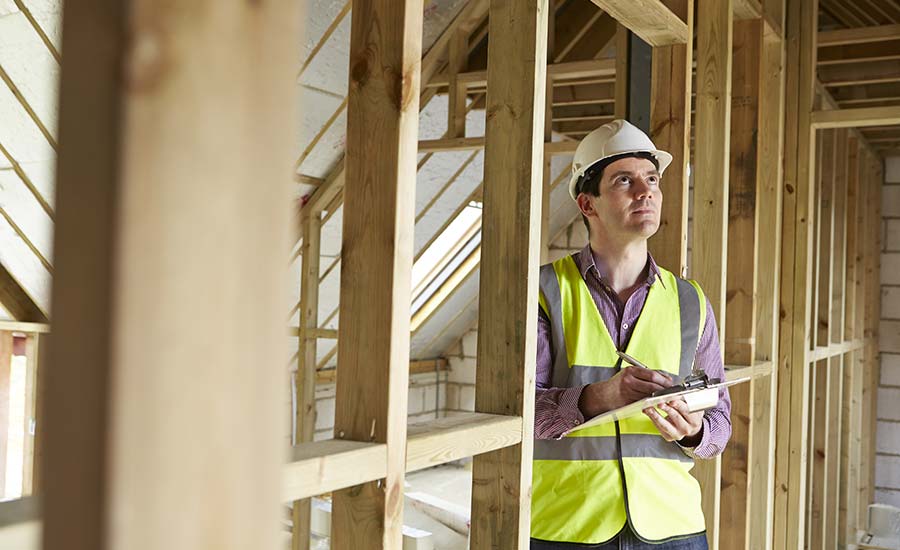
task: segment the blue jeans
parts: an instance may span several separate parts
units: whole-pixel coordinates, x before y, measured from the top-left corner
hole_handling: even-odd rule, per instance
[[[641,541],[631,531],[630,526],[626,525],[622,532],[611,541],[604,543],[591,545],[561,542],[544,541],[531,538],[530,550],[643,550],[708,550],[708,546],[705,533],[683,539],[654,544]]]

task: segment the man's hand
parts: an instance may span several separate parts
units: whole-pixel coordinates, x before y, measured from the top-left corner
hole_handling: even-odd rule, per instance
[[[591,384],[584,388],[579,401],[579,407],[586,418],[590,418],[611,410],[627,405],[650,395],[654,392],[673,385],[673,379],[664,372],[633,366],[629,366],[622,369],[608,380]]]
[[[652,406],[643,411],[652,421],[666,441],[675,441],[686,447],[696,447],[701,438],[702,421],[705,411],[690,412],[687,404],[682,398],[678,398],[658,406],[668,416],[664,417]]]

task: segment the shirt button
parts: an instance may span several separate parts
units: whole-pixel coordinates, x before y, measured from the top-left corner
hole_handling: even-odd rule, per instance
[[[626,329],[626,331],[629,327],[630,326],[626,323],[623,323],[623,329]]]

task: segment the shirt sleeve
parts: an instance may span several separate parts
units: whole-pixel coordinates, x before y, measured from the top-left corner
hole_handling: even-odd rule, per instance
[[[731,405],[730,396],[727,388],[720,388],[718,404],[705,412],[702,422],[702,433],[701,440],[695,448],[681,446],[685,453],[695,459],[709,459],[720,455],[724,450],[732,432],[732,426],[730,417]],[[695,364],[711,378],[725,379],[725,372],[723,363],[716,322],[711,303],[707,300],[707,310],[706,321],[695,358]]]
[[[556,439],[569,429],[584,422],[584,418],[578,406],[579,400],[584,386],[568,388],[552,388],[552,372],[555,353],[552,342],[550,320],[541,308],[538,308],[536,377],[535,416],[534,437],[538,439]]]

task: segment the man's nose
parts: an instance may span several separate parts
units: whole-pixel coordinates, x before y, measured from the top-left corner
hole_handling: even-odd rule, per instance
[[[635,187],[635,194],[638,199],[650,199],[653,195],[653,190],[647,180],[643,178],[639,178]]]

